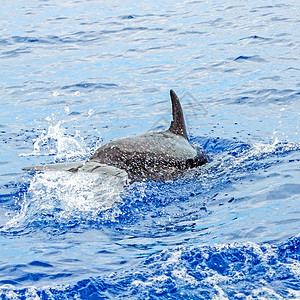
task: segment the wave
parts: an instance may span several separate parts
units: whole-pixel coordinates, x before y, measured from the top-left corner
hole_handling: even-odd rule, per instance
[[[241,244],[228,244],[206,245],[187,247],[178,247],[171,249],[167,249],[151,255],[138,265],[132,266],[129,270],[120,272],[116,271],[107,276],[100,276],[82,280],[72,285],[59,285],[40,288],[30,287],[22,289],[14,289],[8,283],[0,289],[0,294],[3,299],[56,299],[122,299],[126,298],[133,299],[297,299],[300,295],[300,236],[290,238],[287,242],[278,245],[249,243]]]

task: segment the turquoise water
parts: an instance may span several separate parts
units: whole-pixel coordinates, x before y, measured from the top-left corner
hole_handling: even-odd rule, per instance
[[[300,153],[299,122],[300,107],[299,56],[299,5],[297,1],[250,2],[240,1],[130,2],[43,1],[3,3],[0,13],[0,137],[0,294],[2,299],[300,299],[299,271]],[[85,160],[100,146],[112,140],[153,130],[166,129],[171,121],[169,91],[172,87],[181,99],[191,143],[208,151],[210,163],[169,183],[136,183],[126,187],[117,179],[92,174],[28,173],[21,171],[21,167],[45,163]]]

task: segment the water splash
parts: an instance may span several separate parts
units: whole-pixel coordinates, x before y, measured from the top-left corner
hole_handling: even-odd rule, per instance
[[[255,170],[256,164],[263,164],[264,160],[277,155],[283,156],[293,151],[300,151],[300,143],[296,143],[280,141],[276,137],[274,141],[270,143],[266,143],[262,141],[254,143],[252,146],[239,142],[235,142],[227,144],[225,139],[215,144],[221,143],[224,147],[220,153],[217,147],[217,151],[213,148],[211,144],[215,142],[214,140],[208,140],[206,147],[209,151],[217,152],[216,154],[212,154],[212,162],[203,168],[211,170],[220,167],[227,171],[235,171],[240,169],[244,169],[248,171]]]
[[[34,140],[33,151],[27,154],[22,153],[20,156],[44,156],[55,155],[57,159],[62,160],[77,157],[87,156],[89,154],[87,146],[83,138],[78,130],[76,130],[73,136],[66,133],[66,129],[61,126],[65,121],[60,121],[54,125],[49,125],[49,128],[46,130],[38,137]]]
[[[41,174],[37,174],[32,178],[27,193],[23,196],[20,212],[7,223],[2,230],[7,231],[36,227],[40,228],[45,226],[62,227],[75,224],[86,223],[92,220],[98,220],[100,213],[102,222],[107,218],[112,222],[119,212],[115,204],[121,201],[120,193],[123,191],[124,183],[120,178],[98,174],[94,174],[79,172],[75,174],[64,172],[46,172]],[[109,213],[107,212],[114,207]],[[106,211],[108,215],[104,215]]]

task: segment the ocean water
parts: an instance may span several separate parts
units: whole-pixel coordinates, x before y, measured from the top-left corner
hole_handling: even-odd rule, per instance
[[[62,1],[48,0],[25,1],[3,1],[0,12],[0,144],[0,299],[300,299],[300,121],[300,72],[299,1],[281,1],[158,1]],[[167,129],[171,119],[169,93],[172,87],[181,98],[191,142],[209,153],[210,163],[175,180],[163,183],[145,182],[126,186],[117,178],[91,174],[43,173],[28,173],[21,171],[22,167],[45,163],[85,160],[100,146],[112,140],[153,130]]]

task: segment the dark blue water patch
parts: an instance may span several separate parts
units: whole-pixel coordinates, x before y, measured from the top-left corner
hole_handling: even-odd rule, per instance
[[[182,35],[187,35],[185,34],[192,35],[204,35],[208,33],[205,31],[189,30],[191,31],[187,31],[183,32],[177,34]]]
[[[7,143],[12,143],[12,140],[15,144],[15,148],[16,147],[19,149],[23,149],[23,145],[21,145],[25,142],[32,142],[32,140],[38,138],[40,134],[40,132],[36,132],[36,130],[34,129],[29,129],[31,130],[21,128],[21,129],[18,130],[18,132],[9,135],[4,135],[2,139],[2,142],[6,144]],[[1,132],[0,133],[6,134],[5,133],[7,132],[5,131]]]
[[[150,29],[146,27],[126,27],[121,30],[123,31],[141,31],[152,30],[156,30],[152,28]]]
[[[16,57],[22,54],[27,54],[31,53],[31,49],[30,51],[27,47],[23,48],[18,48],[13,50],[5,51],[1,53],[2,55],[8,58]]]
[[[92,42],[96,40],[100,37],[98,33],[94,31],[90,31],[86,32],[82,31],[80,32],[76,32],[67,36],[63,36],[51,35],[41,37],[29,36],[13,36],[9,39],[3,40],[3,42],[13,45],[14,44],[29,44],[27,45],[36,44],[53,44],[51,45],[60,44],[80,44],[90,42]],[[78,36],[78,38],[74,37]]]
[[[16,201],[17,199],[21,199],[23,195],[27,193],[29,186],[29,182],[27,181],[22,181],[20,182],[15,181],[7,183],[0,185],[0,203],[5,203],[5,204],[10,206],[11,209],[16,209],[20,208],[20,201]]]
[[[83,31],[77,31],[79,32],[75,32],[70,35],[76,36],[80,36],[87,33]],[[91,31],[88,33],[92,33]],[[93,31],[94,34],[95,31]]]
[[[27,282],[36,282],[44,278],[48,277],[48,275],[44,273],[25,273],[25,274],[16,279],[16,280],[18,283]]]
[[[247,56],[241,55],[234,59],[234,61],[243,61],[248,60],[246,61],[261,62],[266,62],[266,60],[258,55],[251,56]]]
[[[4,285],[9,284],[7,285],[17,286],[18,283],[16,281],[10,280],[0,280],[0,284]],[[0,299],[9,299],[4,295],[2,295],[0,294],[2,298]]]
[[[5,203],[10,202],[12,201],[12,197],[10,193],[2,194],[1,191],[2,187],[0,187],[0,204],[1,204]]]
[[[9,39],[0,39],[0,45],[11,45],[11,41],[10,43]]]
[[[134,15],[125,15],[123,16],[118,17],[123,20],[129,19],[133,19],[137,17]]]
[[[44,40],[48,42],[46,43],[55,44],[61,43],[63,44],[68,43],[72,43],[77,41],[74,39],[67,38],[63,37],[61,37],[54,35],[50,35]]]
[[[64,20],[68,19],[68,17],[56,17],[55,20]]]
[[[14,286],[17,287],[21,284],[27,283],[38,282],[41,280],[46,279],[52,280],[62,278],[66,278],[72,276],[72,274],[70,273],[56,273],[52,271],[52,272],[48,270],[47,269],[48,273],[34,272],[26,272],[26,267],[24,264],[23,269],[25,270],[22,270],[21,266],[15,266],[17,273],[21,275],[20,276],[13,279],[1,280],[0,281],[1,284],[9,284]],[[28,266],[36,266],[34,265],[28,264],[30,265]],[[16,271],[14,270],[10,270],[10,272]],[[41,268],[41,265],[37,267]]]
[[[254,40],[263,40],[261,41],[267,40],[271,40],[271,38],[267,38],[260,36],[256,35],[253,35],[239,39],[242,40],[248,39],[251,40],[253,39]]]
[[[35,37],[13,36],[12,35],[11,39],[13,42],[14,43],[30,43],[43,42],[43,40]]]
[[[12,36],[11,38],[12,44],[19,43],[23,44],[26,43],[30,44],[34,43],[43,44],[55,44],[59,42],[61,43],[65,43],[67,41],[71,42],[70,41],[69,39],[61,38],[57,36],[52,35],[44,37],[25,36]]]
[[[246,104],[258,106],[264,105],[267,103],[275,104],[279,105],[284,104],[289,104],[300,98],[299,96],[300,94],[298,90],[285,89],[281,90],[275,89],[262,89],[258,90],[251,90],[242,92],[239,96],[230,98],[225,98],[221,100],[227,103],[238,104]]]
[[[214,137],[210,138],[204,137],[195,137],[191,136],[190,141],[194,146],[203,148],[206,152],[211,154],[213,155],[227,152],[232,155],[236,155],[239,153],[241,153],[246,150],[248,150],[252,147],[250,145],[243,142],[234,140],[226,139],[219,137]]]
[[[48,268],[45,263],[43,266],[41,264],[37,264],[37,262],[33,262],[33,264],[28,264],[8,265],[1,269],[2,273],[4,271],[9,275],[7,276],[10,279],[0,280],[1,285],[2,284],[9,284],[13,285],[17,287],[20,283],[29,282],[37,282],[44,278],[49,278],[54,275],[51,275],[51,271],[47,270],[50,273],[37,272],[44,268]],[[28,272],[28,265],[34,268],[30,268],[36,272]]]
[[[300,260],[300,237],[293,237],[286,242],[278,245],[272,244],[256,244],[252,243],[227,245],[182,247],[164,250],[150,255],[140,263],[125,271],[115,272],[108,276],[102,276],[81,280],[74,285],[36,289],[36,294],[43,299],[61,299],[62,295],[65,299],[78,298],[84,299],[212,299],[218,297],[233,299],[244,299],[248,297],[253,298],[257,297],[265,299],[277,299],[281,297],[285,299],[296,299],[295,293],[300,290],[300,279],[296,267]],[[13,291],[18,297],[26,299],[27,288]],[[43,273],[27,274],[31,281],[42,277]],[[5,299],[6,290],[2,290],[1,298]]]
[[[45,268],[53,267],[52,265],[46,262],[37,261],[33,261],[28,264],[31,266],[35,266]]]
[[[76,284],[76,288],[70,287],[66,289],[69,291],[58,291],[57,295],[56,295],[57,299],[64,298],[66,294],[68,298],[74,298],[78,297],[81,299],[111,299],[110,297],[106,295],[106,291],[113,286],[103,281],[99,280],[100,281],[96,281],[93,279],[87,279],[81,281]],[[43,291],[39,293],[43,298],[44,299],[49,299],[49,295],[50,296],[50,298],[52,293],[56,294],[56,289],[54,290],[50,289],[48,293],[48,291],[44,292]],[[112,296],[117,294],[117,290],[116,292],[112,293]]]
[[[289,241],[287,244],[283,244],[278,250],[278,258],[281,262],[288,263],[293,263],[294,259],[296,261],[300,261],[300,238],[298,237],[290,240]],[[300,285],[299,288],[300,290]]]
[[[81,112],[74,111],[68,114],[70,116],[77,116],[81,114]]]
[[[255,98],[254,97],[244,96],[242,97],[240,97],[234,100],[234,103],[241,104],[243,104],[255,101]]]
[[[123,198],[124,203],[119,208],[122,213],[116,218],[120,224],[132,224],[151,215],[151,218],[156,217],[163,219],[164,218],[162,209],[167,207],[172,204],[182,204],[190,199],[191,194],[194,190],[186,186],[186,182],[179,179],[176,181],[172,181],[165,183],[161,183],[151,182],[143,184],[136,183],[129,187],[124,191]],[[201,211],[198,211],[199,214],[194,213],[193,218],[199,218],[201,214],[205,213],[205,209]],[[191,217],[187,215],[187,218],[191,221]],[[135,213],[139,210],[139,214]],[[186,189],[183,189],[184,185]],[[178,193],[180,189],[181,193]],[[184,218],[182,215],[182,221]]]
[[[95,83],[81,82],[83,83],[72,84],[74,85],[69,85],[61,87],[62,90],[66,90],[71,89],[69,90],[86,89],[109,89],[118,87],[118,85],[113,83]]]

